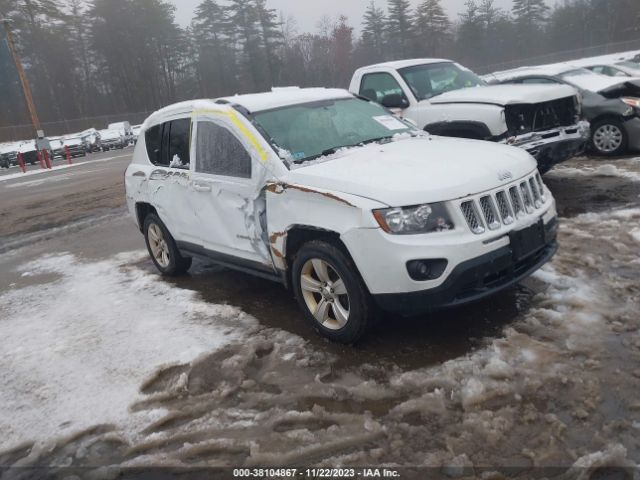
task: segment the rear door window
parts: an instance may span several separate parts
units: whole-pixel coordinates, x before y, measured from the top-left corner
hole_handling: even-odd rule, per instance
[[[161,165],[162,140],[163,126],[161,123],[161,125],[157,125],[150,128],[145,132],[145,139],[149,160],[155,165]]]

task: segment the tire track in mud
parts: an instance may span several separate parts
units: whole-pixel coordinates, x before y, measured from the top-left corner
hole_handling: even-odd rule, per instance
[[[527,282],[532,294],[527,310],[517,314],[495,339],[486,339],[475,350],[433,366],[397,365],[385,358],[352,364],[343,362],[339,352],[275,328],[257,328],[243,339],[189,364],[168,366],[155,372],[141,386],[142,399],[130,407],[133,412],[159,412],[159,418],[139,432],[125,434],[113,426],[101,426],[54,442],[46,448],[30,443],[0,455],[0,465],[62,465],[70,467],[115,465],[129,467],[157,465],[188,466],[381,465],[428,466],[447,476],[479,476],[493,471],[510,478],[528,478],[548,467],[548,478],[590,478],[608,466],[627,467],[640,461],[640,403],[637,399],[640,383],[640,241],[633,232],[640,232],[640,205],[632,179],[615,177],[622,188],[593,213],[578,213],[589,187],[574,195],[575,210],[567,210],[560,229],[561,249],[552,263]],[[598,185],[601,175],[561,177],[570,182],[587,179],[590,185]],[[557,193],[553,174],[547,181]]]

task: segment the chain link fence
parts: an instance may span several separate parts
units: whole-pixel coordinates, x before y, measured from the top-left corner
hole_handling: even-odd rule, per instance
[[[152,112],[139,112],[133,113],[116,114],[67,120],[63,120],[55,122],[42,122],[42,128],[46,135],[50,137],[83,131],[90,128],[102,129],[106,129],[109,124],[125,121],[127,121],[132,125],[141,124]],[[35,138],[35,132],[32,125],[27,124],[25,125],[20,125],[0,127],[0,142],[9,142]]]

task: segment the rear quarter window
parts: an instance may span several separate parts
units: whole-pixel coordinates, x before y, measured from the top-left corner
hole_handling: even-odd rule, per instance
[[[161,165],[162,135],[162,129],[163,125],[157,125],[148,129],[145,133],[145,141],[149,160],[155,165]]]

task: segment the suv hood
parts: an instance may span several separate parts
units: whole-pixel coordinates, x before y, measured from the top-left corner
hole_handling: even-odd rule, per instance
[[[286,181],[294,184],[354,195],[375,200],[393,207],[397,207],[451,200],[493,189],[529,174],[536,168],[536,161],[525,151],[518,148],[481,141],[445,138],[432,136],[406,139],[381,145],[375,144],[347,150],[327,160],[291,170]],[[509,174],[510,178],[503,181],[499,178]]]
[[[573,88],[566,85],[546,85],[532,84],[530,85],[494,85],[466,88],[447,92],[427,100],[433,104],[456,103],[482,103],[493,104],[503,106],[511,104],[532,104],[555,100],[577,95]]]

